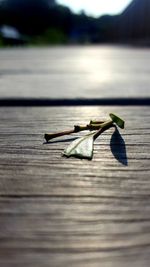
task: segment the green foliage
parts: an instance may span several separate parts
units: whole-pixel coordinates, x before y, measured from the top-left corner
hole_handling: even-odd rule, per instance
[[[59,44],[63,44],[67,43],[67,38],[66,36],[61,30],[53,28],[51,28],[49,29],[42,34],[37,36],[31,37],[29,40],[29,44],[38,45],[42,45]]]
[[[3,47],[4,46],[2,38],[0,36],[0,47]]]
[[[116,123],[120,128],[124,129],[124,124],[125,124],[124,120],[123,120],[119,117],[112,113],[109,114],[109,115],[114,123]]]

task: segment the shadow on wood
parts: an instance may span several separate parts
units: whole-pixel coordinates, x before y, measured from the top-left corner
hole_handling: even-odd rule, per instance
[[[47,141],[49,142],[45,142],[42,144],[47,145],[55,143],[58,143],[71,142],[77,139],[78,137],[79,136],[70,138],[61,139],[63,138],[60,139],[56,138],[53,140]]]
[[[123,138],[118,130],[117,126],[116,128],[115,126],[115,130],[113,134],[112,135],[110,142],[110,146],[113,156],[121,163],[126,166],[128,166],[128,162],[126,148],[125,142]]]

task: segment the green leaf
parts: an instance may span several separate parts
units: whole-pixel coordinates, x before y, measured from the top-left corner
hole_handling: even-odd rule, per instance
[[[93,138],[96,132],[95,131],[91,133],[75,140],[65,149],[63,155],[67,156],[68,157],[74,156],[75,157],[81,158],[92,159],[93,156],[94,140]]]
[[[124,124],[125,124],[124,120],[123,120],[119,117],[112,113],[110,113],[109,116],[111,117],[112,121],[116,123],[120,128],[124,129]]]

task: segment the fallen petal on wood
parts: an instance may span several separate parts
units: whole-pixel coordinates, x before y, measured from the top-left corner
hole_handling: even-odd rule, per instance
[[[93,155],[94,143],[94,139],[95,131],[91,133],[75,140],[65,149],[63,155],[69,157],[73,156],[76,157],[81,158],[92,159]]]

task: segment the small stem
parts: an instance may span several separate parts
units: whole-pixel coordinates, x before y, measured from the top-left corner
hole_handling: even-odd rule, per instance
[[[95,125],[97,124],[101,124],[105,122],[103,121],[99,121],[92,120],[90,121],[90,125],[96,124]]]
[[[93,139],[94,137],[94,140],[101,134],[105,131],[114,126],[114,125],[112,120],[109,120],[107,121],[102,124],[100,129],[95,133]]]
[[[93,125],[89,124],[84,126],[80,125],[76,125],[75,124],[74,129],[60,132],[54,133],[48,133],[44,135],[44,137],[47,142],[54,138],[59,137],[66,135],[71,135],[69,134],[75,133],[86,130],[91,130],[89,131],[95,130],[99,130],[101,127],[102,126],[104,125],[104,122],[103,122],[99,124],[95,124]]]
[[[70,135],[70,134],[74,133],[74,128],[73,130],[63,131],[64,132],[50,133],[51,134],[48,133],[44,135],[44,137],[47,142],[54,138],[59,137],[66,135]]]

